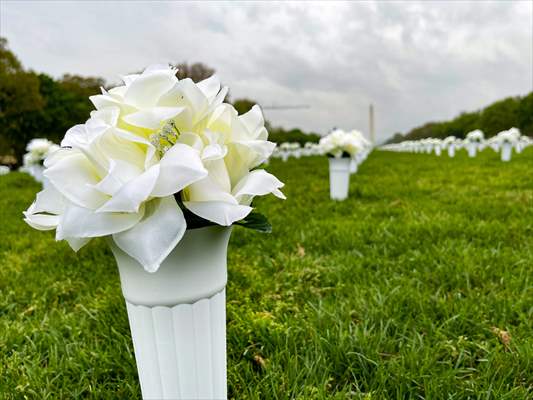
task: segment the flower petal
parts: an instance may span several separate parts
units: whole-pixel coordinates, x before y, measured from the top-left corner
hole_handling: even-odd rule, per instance
[[[173,118],[183,111],[185,107],[152,107],[152,108],[141,110],[137,112],[129,114],[123,117],[123,120],[129,124],[135,126],[150,129],[157,129],[161,127],[161,122]]]
[[[250,133],[253,135],[250,139],[256,139],[255,133],[261,128],[264,127],[264,118],[261,109],[258,105],[254,105],[248,112],[240,116],[239,119]]]
[[[91,239],[92,238],[74,238],[70,237],[72,238],[67,238],[65,239],[68,243],[71,248],[76,252],[88,243]]]
[[[70,201],[82,207],[94,209],[99,207],[106,202],[109,197],[94,189],[94,185],[98,183],[99,179],[96,168],[94,166],[85,155],[78,151],[70,149],[61,149],[54,153],[54,161],[52,165],[44,171],[44,175],[58,191]]]
[[[56,235],[56,240],[60,240],[68,238],[88,238],[105,236],[123,231],[129,229],[139,222],[144,213],[144,207],[141,207],[140,211],[136,213],[97,213],[92,210],[71,204],[67,206],[60,220]]]
[[[156,164],[136,178],[131,180],[122,186],[119,191],[114,194],[112,198],[100,207],[96,212],[101,213],[118,212],[137,213],[141,205],[150,195],[158,178],[160,168],[160,164]]]
[[[250,204],[253,197],[258,195],[260,196],[272,193],[276,196],[282,199],[286,198],[279,189],[285,185],[273,175],[263,170],[253,170],[239,182],[235,187],[233,192],[235,197],[239,203],[246,203]]]
[[[59,221],[59,216],[55,215],[41,214],[32,214],[30,210],[23,212],[25,217],[24,220],[26,223],[35,229],[44,231],[56,229],[58,225]]]
[[[113,238],[118,247],[128,254],[142,265],[147,272],[155,272],[164,260],[182,238],[186,228],[186,223],[182,212],[174,198],[171,196],[158,199],[154,199],[146,204],[146,210],[143,219],[131,229],[120,233],[114,234]]]
[[[219,201],[186,201],[184,203],[185,207],[195,214],[207,220],[223,226],[228,226],[244,218],[252,211],[252,207],[244,205],[235,204]]]
[[[197,151],[189,146],[183,144],[177,143],[166,152],[160,162],[160,172],[156,183],[151,194],[155,197],[164,197],[169,196],[180,191],[187,186],[207,176],[207,171],[204,167]]]
[[[125,93],[124,98],[126,103],[140,109],[153,107],[157,105],[157,103],[161,96],[171,89],[176,83],[178,79],[174,76],[174,72],[170,69],[164,70],[146,71],[149,73],[143,73],[129,84]]]

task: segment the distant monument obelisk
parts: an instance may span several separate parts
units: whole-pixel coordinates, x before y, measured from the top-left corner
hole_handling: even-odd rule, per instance
[[[372,104],[370,104],[369,111],[369,130],[370,140],[373,146],[374,144],[375,146],[375,139],[374,120],[374,109]]]

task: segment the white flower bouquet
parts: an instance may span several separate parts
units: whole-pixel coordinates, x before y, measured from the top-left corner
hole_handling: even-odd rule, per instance
[[[498,133],[495,137],[495,140],[501,144],[507,143],[513,145],[514,145],[520,141],[521,135],[520,130],[517,128],[513,127],[508,130],[502,131]]]
[[[517,152],[521,151],[520,143],[521,141],[521,133],[519,129],[513,127],[508,130],[500,132],[493,138],[495,142],[501,149],[501,161],[507,162],[511,160],[513,146]]]
[[[26,149],[27,153],[23,157],[23,165],[27,167],[33,165],[43,165],[45,158],[51,154],[60,147],[49,140],[44,138],[34,138],[27,144]]]
[[[47,181],[43,175],[44,166],[43,165],[45,159],[57,150],[60,147],[47,139],[43,138],[35,138],[28,143],[26,149],[27,153],[23,155],[23,165],[20,169],[21,171],[29,173],[34,179],[46,186]]]
[[[346,132],[340,129],[335,129],[328,135],[320,139],[319,145],[323,154],[325,154],[332,158],[353,157],[364,148],[364,144],[362,140],[362,135],[357,131]]]
[[[330,193],[330,198],[334,200],[343,200],[348,197],[350,178],[350,172],[354,173],[357,171],[356,156],[362,152],[365,148],[369,144],[360,132],[354,130],[347,132],[340,129],[335,129],[328,135],[320,139],[319,146],[321,152],[329,157]]]
[[[472,143],[476,143],[478,144],[483,142],[484,138],[484,134],[480,129],[469,132],[466,136],[464,141]]]
[[[179,242],[186,230],[214,224],[228,226],[236,223],[251,226],[264,219],[252,211],[251,203],[254,197],[271,193],[284,199],[279,189],[284,185],[277,178],[263,170],[255,168],[269,158],[276,145],[268,141],[262,111],[255,105],[248,113],[239,116],[233,106],[223,102],[227,92],[214,76],[196,84],[190,79],[177,80],[175,69],[165,66],[150,66],[142,74],[125,76],[123,85],[90,97],[96,109],[85,124],[75,126],[67,132],[59,149],[46,159],[44,175],[52,185],[37,195],[37,199],[24,214],[26,223],[39,230],[56,230],[56,239],[67,241],[75,251],[95,237],[110,236],[118,247],[136,260],[149,272],[155,272],[165,258]],[[45,154],[50,147],[41,140],[34,140],[28,147],[31,154]],[[152,240],[156,232],[158,240]]]

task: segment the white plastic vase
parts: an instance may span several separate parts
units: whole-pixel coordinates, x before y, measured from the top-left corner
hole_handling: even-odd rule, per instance
[[[455,156],[455,145],[453,144],[449,144],[448,147],[448,156],[452,158]]]
[[[42,183],[44,179],[44,175],[43,174],[44,170],[44,166],[43,166],[39,164],[29,165],[28,170],[29,173],[37,182]]]
[[[336,200],[343,200],[347,198],[348,194],[350,178],[350,162],[351,158],[345,157],[340,158],[330,157],[329,160],[330,188],[330,195],[331,199]]]
[[[506,142],[501,145],[501,161],[506,162],[510,161],[511,160],[512,150],[513,147],[511,143]]]
[[[143,399],[227,399],[226,366],[226,331],[225,290],[227,279],[227,248],[232,228],[217,226],[188,230],[177,246],[164,261],[157,272],[149,273],[137,262],[111,242],[111,247],[119,269],[122,290],[126,303],[135,355]]]
[[[356,160],[357,159],[351,158],[350,165],[350,173],[353,174],[357,172],[358,168],[358,164]]]
[[[467,145],[468,156],[472,158],[476,156],[477,146],[477,144],[473,142],[469,142]]]

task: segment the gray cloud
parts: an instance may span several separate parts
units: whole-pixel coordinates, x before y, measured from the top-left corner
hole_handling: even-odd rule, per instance
[[[20,2],[2,1],[0,12],[0,34],[8,38],[11,47],[27,67],[56,76],[66,73],[103,76],[110,81],[116,81],[119,74],[140,69],[149,64],[160,62],[201,61],[215,68],[225,84],[230,86],[233,98],[250,97],[264,104],[309,104],[312,108],[303,110],[267,111],[267,117],[275,124],[306,129],[324,133],[333,126],[368,130],[367,112],[370,101],[376,106],[378,135],[381,139],[430,120],[440,120],[452,117],[461,111],[475,109],[505,96],[524,94],[533,89],[533,7],[531,2],[438,1],[434,2],[390,2],[280,3],[215,2],[207,3],[165,2]]]

